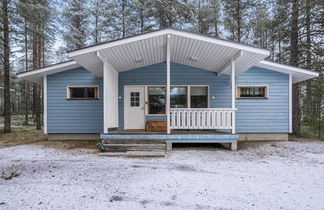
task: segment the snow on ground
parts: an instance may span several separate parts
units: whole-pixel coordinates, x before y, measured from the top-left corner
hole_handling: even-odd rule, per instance
[[[35,209],[139,209],[267,209],[309,209],[313,210],[324,209],[324,142],[313,141],[307,142],[248,143],[242,144],[238,152],[234,152],[221,148],[212,147],[188,148],[179,148],[169,153],[166,158],[115,158],[98,156],[93,150],[85,149],[63,149],[46,146],[42,143],[12,147],[0,149],[0,173],[18,172],[22,174],[10,180],[0,179],[0,210]]]

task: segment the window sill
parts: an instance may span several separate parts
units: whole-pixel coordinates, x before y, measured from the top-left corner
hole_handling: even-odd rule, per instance
[[[166,114],[146,114],[146,116],[166,116]]]
[[[269,97],[236,97],[236,99],[269,99]]]
[[[68,98],[65,100],[99,100],[99,98]]]

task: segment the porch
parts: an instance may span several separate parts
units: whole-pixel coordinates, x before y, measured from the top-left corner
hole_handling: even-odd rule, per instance
[[[144,130],[128,130],[124,131],[113,131],[107,134],[100,134],[100,142],[98,145],[99,149],[106,151],[116,151],[120,151],[141,150],[141,151],[164,150],[171,151],[173,143],[208,143],[229,144],[229,148],[234,151],[238,149],[237,148],[238,135],[234,134],[230,134],[222,132],[208,131],[197,131],[182,130],[180,131],[174,130],[169,134],[162,132],[148,132]]]

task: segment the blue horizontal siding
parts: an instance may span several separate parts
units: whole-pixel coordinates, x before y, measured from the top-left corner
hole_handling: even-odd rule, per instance
[[[99,133],[103,131],[103,111],[102,92],[103,94],[102,85],[102,78],[98,78],[93,74],[83,68],[78,68],[47,76],[47,94],[48,106],[47,111],[48,133]],[[99,100],[67,100],[67,86],[93,86],[95,85],[99,86]]]
[[[230,83],[229,76],[224,75],[217,77],[216,73],[197,68],[174,63],[171,63],[171,85],[209,85],[210,107],[219,108],[230,107],[231,96],[230,95]],[[119,100],[119,130],[124,130],[124,85],[166,85],[166,63],[160,63],[153,65],[135,69],[128,71],[119,73],[119,94],[122,98],[122,100]],[[161,120],[165,120],[167,117],[159,116],[147,116],[146,119],[154,121]],[[216,99],[210,99],[213,95]]]
[[[236,82],[237,85],[268,85],[269,98],[265,99],[236,99],[236,106],[238,110],[236,114],[236,131],[239,133],[288,133],[289,129],[289,86],[289,75],[261,68],[257,67],[253,67],[237,77]]]
[[[236,129],[238,133],[288,133],[289,114],[288,107],[288,89],[289,79],[287,74],[280,73],[265,69],[254,67],[236,77],[236,85],[269,85],[269,99],[236,99],[236,106],[238,109],[236,116]],[[215,108],[222,108],[231,107],[231,92],[230,77],[226,75],[222,75],[218,77],[215,73],[208,71],[175,63],[171,63],[171,85],[209,85],[209,97],[210,107]],[[125,72],[119,73],[119,94],[123,99],[124,87],[126,85],[166,85],[166,63],[161,63],[140,68]],[[124,129],[124,109],[123,104],[124,100],[119,100],[119,130]],[[167,119],[162,116],[147,116],[146,120],[158,121]]]
[[[98,78],[93,74],[82,68],[78,68],[48,76],[48,133],[102,133],[103,127],[102,78]],[[236,106],[238,109],[236,116],[236,128],[238,133],[287,133],[289,125],[288,97],[288,75],[257,67],[253,67],[236,78],[237,85],[269,85],[269,99],[236,99]],[[174,63],[171,63],[171,85],[209,85],[209,97],[210,107],[215,108],[223,108],[231,106],[231,94],[230,77],[222,74],[219,78],[215,73],[196,68]],[[124,85],[166,85],[166,63],[161,63],[124,72],[119,74],[119,96],[121,96],[121,100],[119,100],[119,125],[118,130],[124,129]],[[66,86],[99,85],[100,89],[100,96],[99,100],[66,100]],[[166,116],[147,116],[146,120],[165,120]]]

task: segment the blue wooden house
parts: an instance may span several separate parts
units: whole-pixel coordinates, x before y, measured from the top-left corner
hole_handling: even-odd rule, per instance
[[[106,139],[129,139],[159,139],[166,142],[169,150],[173,142],[205,142],[230,143],[232,150],[236,149],[237,141],[250,140],[287,140],[292,130],[292,84],[316,77],[318,73],[304,69],[264,60],[270,55],[270,50],[198,34],[171,29],[157,31],[108,42],[68,52],[71,61],[65,62],[18,74],[19,78],[44,85],[44,132],[48,134],[48,139],[81,139],[85,138]]]

